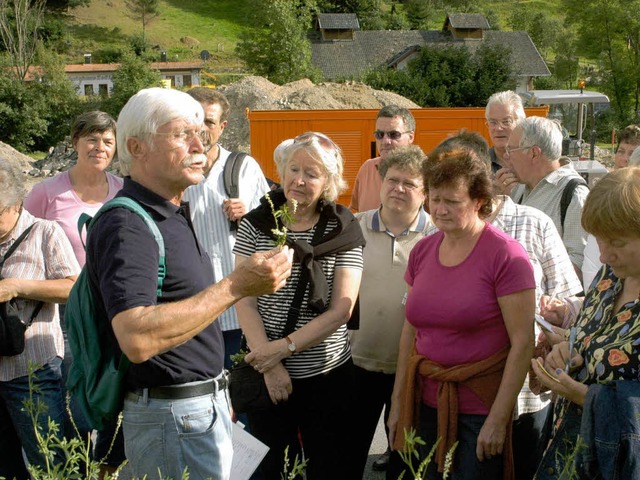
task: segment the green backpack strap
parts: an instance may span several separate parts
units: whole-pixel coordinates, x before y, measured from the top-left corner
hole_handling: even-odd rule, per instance
[[[78,228],[80,233],[82,233],[82,229],[86,224],[88,233],[98,218],[107,211],[116,208],[125,208],[137,214],[144,220],[152,234],[157,244],[159,256],[157,284],[157,296],[162,297],[162,289],[166,273],[165,246],[163,237],[155,222],[148,212],[136,201],[128,197],[116,197],[103,205],[93,218],[85,214],[81,215],[78,221]]]

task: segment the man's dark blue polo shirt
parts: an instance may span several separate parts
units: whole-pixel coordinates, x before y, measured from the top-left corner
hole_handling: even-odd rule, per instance
[[[164,239],[167,272],[163,288],[163,296],[158,300],[156,294],[158,259],[158,248],[150,230],[138,215],[123,208],[112,209],[101,216],[93,227],[87,242],[87,269],[95,297],[101,298],[110,321],[119,313],[132,308],[182,300],[193,296],[215,282],[210,260],[198,243],[192,227],[187,204],[178,207],[129,178],[125,178],[123,188],[118,195],[132,198],[140,203],[153,217]],[[144,363],[131,365],[126,378],[128,388],[139,388],[178,384],[215,378],[222,370],[224,349],[221,331],[218,322],[214,322],[186,343],[154,357]]]

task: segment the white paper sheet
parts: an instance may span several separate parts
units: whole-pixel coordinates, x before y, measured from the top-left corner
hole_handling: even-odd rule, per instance
[[[230,480],[249,480],[250,477],[260,464],[270,447],[268,447],[243,429],[240,425],[234,422],[232,432],[232,440],[234,452],[231,470]]]

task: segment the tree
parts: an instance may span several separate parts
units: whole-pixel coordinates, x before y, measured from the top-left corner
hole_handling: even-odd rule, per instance
[[[125,5],[129,12],[129,16],[135,20],[141,21],[142,25],[142,39],[145,40],[146,26],[154,19],[160,15],[158,8],[159,4],[159,0],[125,0]]]
[[[120,66],[113,76],[113,88],[111,92],[111,97],[107,99],[103,108],[106,111],[116,118],[122,108],[131,97],[140,90],[145,88],[161,86],[161,77],[159,71],[152,69],[146,61],[129,51],[124,53],[122,57]]]
[[[0,76],[0,139],[23,152],[34,150],[45,150],[69,134],[71,122],[79,112],[82,105],[74,85],[65,74],[63,62],[52,52],[39,51],[40,66],[33,81],[28,83],[14,77]]]
[[[437,2],[433,0],[404,0],[404,10],[410,24],[410,28],[416,30],[425,30],[429,29],[430,23],[437,18]]]
[[[39,42],[39,29],[43,22],[44,0],[0,0],[0,37],[9,55],[12,68],[8,70],[20,81],[24,80],[35,56]]]
[[[313,17],[316,12],[316,6],[314,0],[261,0],[255,11],[260,15],[254,19],[257,28],[246,31],[241,35],[241,39],[236,48],[236,53],[254,73],[266,77],[274,83],[282,84],[303,78],[318,79],[319,75],[318,70],[311,64],[311,46],[306,34],[310,28]]]
[[[472,56],[467,48],[458,46],[439,48],[424,47],[416,58],[409,62],[406,70],[397,71],[385,68],[369,73],[364,81],[375,88],[390,90],[409,98],[423,107],[457,107],[484,106],[489,96],[496,91],[511,89],[515,87],[511,68],[509,51],[501,47],[490,47],[485,45],[481,47]]]
[[[598,62],[600,73],[601,88],[608,94],[618,114],[619,122],[623,124],[634,119],[640,107],[640,17],[632,12],[640,12],[640,0],[563,0],[567,23],[576,27],[579,53]]]

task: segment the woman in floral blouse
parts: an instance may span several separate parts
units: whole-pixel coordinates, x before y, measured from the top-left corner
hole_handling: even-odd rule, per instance
[[[569,352],[570,330],[566,331],[565,340],[555,345],[544,361],[540,358],[532,360],[533,369],[541,382],[560,396],[555,412],[554,438],[547,450],[536,475],[536,479],[567,478],[575,463],[568,461],[575,456],[578,474],[583,475],[584,465],[579,464],[583,454],[576,449],[578,435],[590,434],[588,422],[599,421],[591,419],[591,412],[603,416],[604,412],[593,409],[594,392],[604,386],[617,386],[621,381],[634,388],[638,387],[640,359],[640,168],[632,167],[611,172],[597,183],[589,194],[582,212],[582,224],[585,230],[596,237],[604,264],[597,274],[592,288],[588,291],[574,326],[574,348]],[[618,458],[619,465],[629,464],[625,458]],[[638,423],[639,418],[628,418],[629,423]],[[580,448],[587,450],[592,447],[587,444]]]

